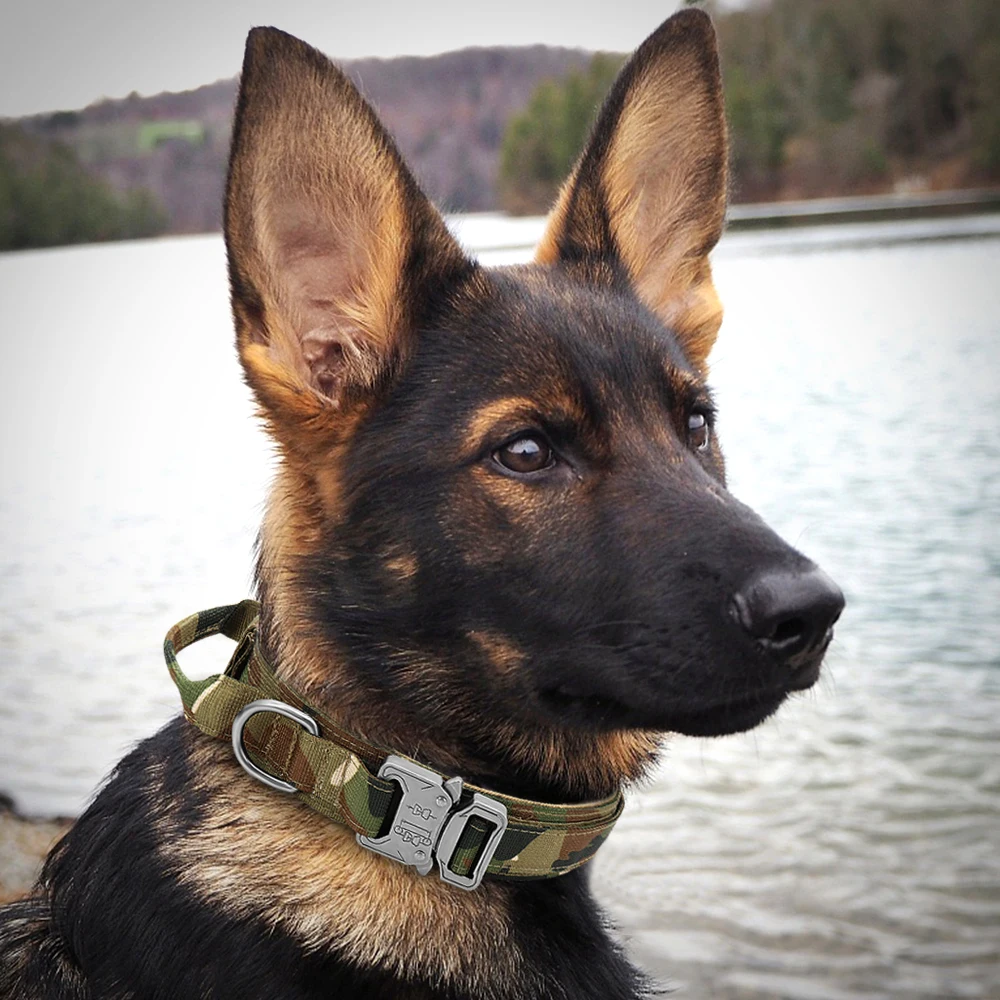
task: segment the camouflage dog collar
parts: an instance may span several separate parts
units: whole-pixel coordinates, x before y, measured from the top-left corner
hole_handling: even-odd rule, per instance
[[[457,777],[448,778],[406,757],[391,755],[351,735],[305,702],[276,676],[257,644],[258,603],[247,600],[194,614],[174,626],[165,637],[164,652],[170,674],[181,695],[185,717],[207,735],[232,742],[237,759],[249,773],[271,787],[296,795],[317,812],[354,830],[361,845],[427,873],[436,859],[442,880],[469,889],[477,887],[485,875],[524,880],[553,877],[571,871],[590,860],[611,831],[623,808],[622,793],[589,803],[555,806],[479,789]],[[181,671],[175,654],[196,641],[220,633],[236,641],[238,646],[224,672],[196,682]]]

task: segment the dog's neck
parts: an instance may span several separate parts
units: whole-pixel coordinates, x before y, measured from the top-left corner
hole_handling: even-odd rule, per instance
[[[552,803],[572,803],[602,798],[639,779],[655,762],[661,741],[657,734],[641,731],[595,732],[566,728],[522,732],[514,725],[492,718],[482,739],[459,734],[449,720],[448,705],[418,707],[374,689],[334,639],[310,617],[308,596],[301,592],[291,540],[322,529],[314,522],[318,512],[303,506],[289,507],[284,498],[302,495],[298,483],[293,490],[287,467],[277,481],[260,535],[257,577],[262,610],[260,643],[277,675],[343,729],[388,752],[408,756],[434,769],[504,793]],[[427,669],[436,669],[440,664],[429,663]]]
[[[264,589],[260,646],[278,677],[346,731],[383,750],[412,758],[444,775],[459,775],[468,782],[510,795],[554,803],[571,803],[600,799],[639,779],[655,759],[659,742],[653,734],[611,733],[593,737],[566,733],[562,745],[545,748],[553,766],[510,766],[510,761],[451,737],[434,726],[433,721],[415,716],[399,706],[371,697],[360,697],[355,685],[338,681],[345,668],[339,660],[308,639],[289,638],[276,623],[268,604],[269,591]],[[573,756],[579,761],[600,760],[599,766],[582,767],[590,778],[584,779],[561,768],[556,757]]]

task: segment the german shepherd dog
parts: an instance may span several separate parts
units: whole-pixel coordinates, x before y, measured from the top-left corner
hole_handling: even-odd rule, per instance
[[[664,733],[715,735],[750,729],[815,681],[844,598],[832,582],[727,492],[705,364],[722,317],[707,258],[722,232],[727,189],[727,144],[715,35],[705,14],[690,8],[664,22],[625,66],[553,211],[533,264],[490,270],[465,255],[416,183],[375,115],[341,71],[314,49],[275,29],[254,29],[247,42],[228,179],[225,227],[239,357],[281,459],[259,538],[260,642],[276,673],[319,711],[362,740],[496,792],[558,804],[587,802],[614,794],[650,770]],[[586,868],[534,882],[488,878],[468,892],[363,849],[350,830],[247,777],[228,748],[179,717],[133,751],[49,857],[35,892],[0,915],[0,994],[8,1000],[307,998],[637,998],[653,989],[614,942],[588,888]]]

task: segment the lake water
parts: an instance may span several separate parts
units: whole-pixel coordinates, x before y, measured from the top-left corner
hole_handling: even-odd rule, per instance
[[[712,362],[732,489],[839,580],[849,600],[822,681],[753,733],[715,740],[676,739],[649,787],[634,792],[620,825],[594,863],[594,882],[636,959],[688,998],[1000,998],[1000,218],[990,218],[731,235],[716,252],[716,274],[728,315]],[[271,452],[253,420],[232,350],[222,243],[215,236],[0,256],[0,789],[29,814],[75,814],[121,752],[178,710],[159,650],[167,626],[194,610],[235,600],[248,593],[252,545],[271,464]],[[540,224],[476,217],[455,222],[463,237],[493,263],[522,259]],[[202,661],[205,674],[218,668],[219,648]]]

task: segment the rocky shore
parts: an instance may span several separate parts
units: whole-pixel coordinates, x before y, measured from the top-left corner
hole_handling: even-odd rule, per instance
[[[19,817],[6,802],[0,799],[0,905],[23,895],[31,888],[40,870],[45,857],[53,845],[72,825],[72,819],[36,820]]]

